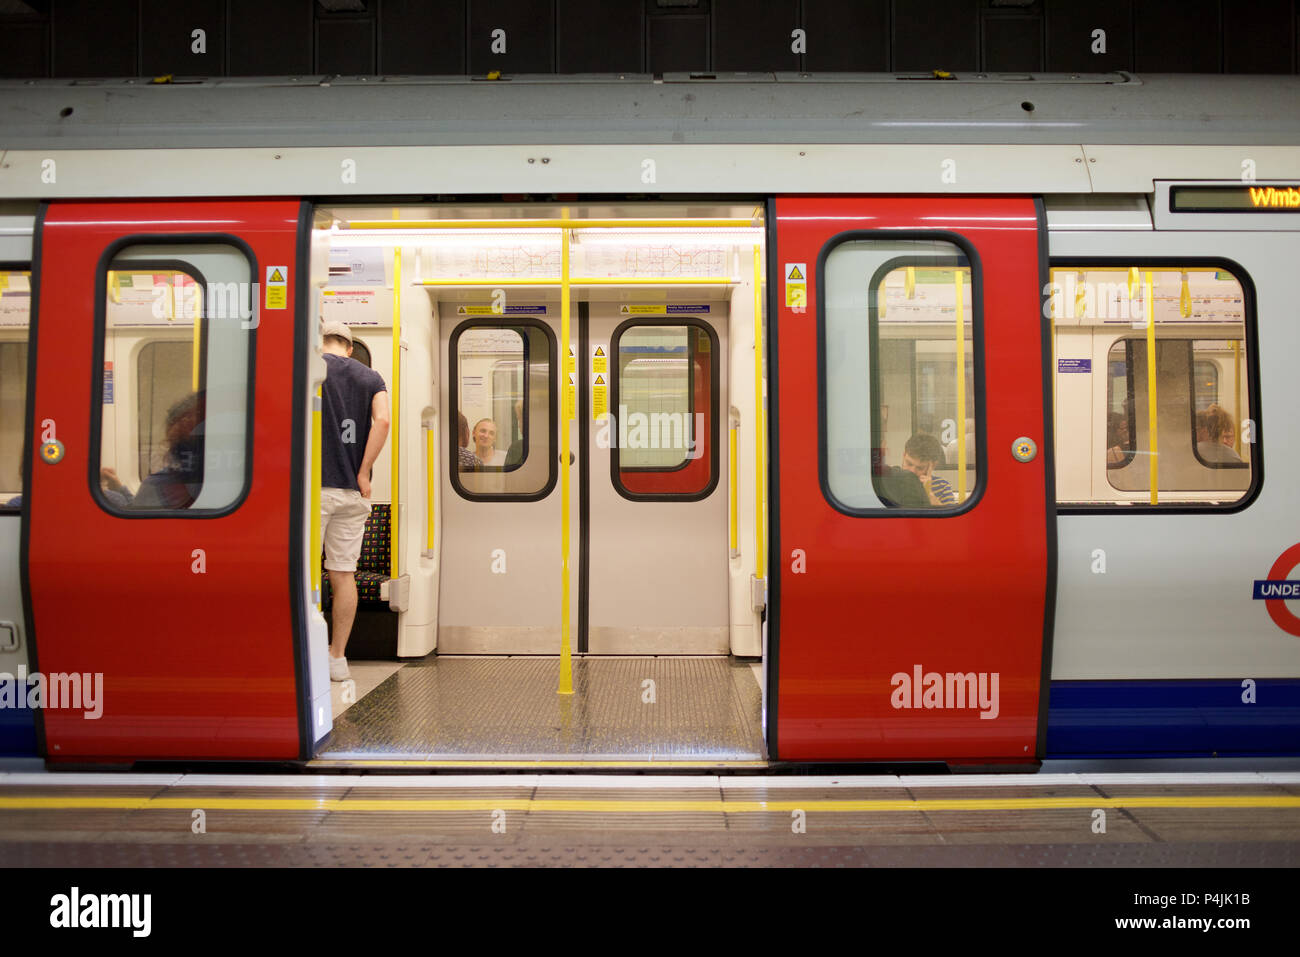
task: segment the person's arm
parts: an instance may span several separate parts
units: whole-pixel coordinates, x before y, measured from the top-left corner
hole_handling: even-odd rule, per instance
[[[363,498],[371,498],[370,474],[372,467],[388,436],[390,425],[388,392],[381,391],[376,393],[372,400],[371,409],[372,423],[360,470],[357,477],[359,488]]]

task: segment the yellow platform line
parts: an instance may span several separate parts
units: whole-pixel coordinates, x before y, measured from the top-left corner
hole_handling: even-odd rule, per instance
[[[574,799],[516,797],[436,799],[248,798],[237,798],[195,795],[188,797],[162,797],[40,796],[0,797],[0,810],[18,810],[208,810],[370,812],[453,812],[507,810],[530,812],[645,813],[775,813],[796,811],[831,813],[1061,810],[1107,808],[1242,809],[1300,809],[1300,796],[1247,796],[1233,795],[1098,797],[907,799],[790,799],[775,801],[700,799],[653,799],[578,798]]]

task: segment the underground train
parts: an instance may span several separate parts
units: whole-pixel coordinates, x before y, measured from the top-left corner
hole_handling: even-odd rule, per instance
[[[1300,431],[1292,424],[1300,349],[1300,79],[1113,75],[697,75],[459,78],[0,81],[0,752],[62,768],[212,762],[323,767],[388,760],[595,760],[706,766],[924,763],[1031,771],[1047,759],[1282,757],[1300,754]],[[349,660],[385,667],[373,690],[330,683],[326,659],[331,602],[320,568],[321,326],[336,320],[391,393],[391,434],[374,468]],[[556,702],[581,731],[546,749],[500,742]],[[750,736],[736,746],[703,747],[724,712]],[[645,720],[597,700],[613,693],[657,712]],[[441,723],[424,718],[442,700],[461,702]],[[522,706],[543,673],[537,715]]]

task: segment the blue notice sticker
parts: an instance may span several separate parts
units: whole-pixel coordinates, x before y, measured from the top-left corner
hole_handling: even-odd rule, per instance
[[[1254,580],[1253,599],[1257,600],[1300,599],[1300,581],[1286,580]]]
[[[668,304],[666,307],[666,314],[699,313],[710,313],[710,306],[705,304],[692,305],[688,304]]]
[[[547,314],[547,306],[543,305],[507,305],[504,308],[504,314],[509,315],[527,314],[528,315],[543,315]]]
[[[103,396],[102,400],[103,404],[114,404],[114,388],[113,371],[111,367],[111,363],[106,363],[107,368],[105,369],[103,379]]]
[[[1091,359],[1069,358],[1058,358],[1058,373],[1091,373]]]

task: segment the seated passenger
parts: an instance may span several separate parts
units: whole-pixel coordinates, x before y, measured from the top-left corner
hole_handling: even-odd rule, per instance
[[[969,467],[974,461],[975,433],[975,424],[973,418],[966,418],[965,423],[965,428],[964,432],[965,438],[966,462]],[[954,466],[958,465],[959,452],[957,435],[951,441],[943,445],[945,464]]]
[[[203,482],[203,446],[204,400],[201,394],[193,393],[171,406],[165,420],[165,436],[167,444],[167,467],[146,477],[129,505],[135,508],[166,509],[181,509],[189,507],[196,499]]]
[[[916,475],[910,471],[892,466],[885,466],[883,472],[875,478],[874,482],[877,493],[883,504],[888,507],[901,508],[924,508],[930,505],[929,493]]]
[[[506,451],[494,449],[497,430],[494,421],[488,417],[475,424],[473,435],[475,446],[475,454],[485,467],[500,467],[506,465]]]
[[[470,432],[466,416],[462,413],[458,413],[459,417],[458,428],[458,470],[462,472],[480,470],[483,464],[468,447],[470,442]]]
[[[101,490],[105,499],[109,504],[121,507],[129,507],[134,495],[127,486],[120,481],[112,468],[101,468],[100,478]]]
[[[1197,453],[1202,460],[1209,464],[1218,464],[1235,465],[1244,464],[1242,459],[1232,447],[1235,439],[1235,430],[1232,417],[1217,404],[1213,404],[1204,412],[1208,438],[1197,443]]]
[[[944,479],[933,474],[937,464],[945,460],[943,448],[936,437],[927,433],[917,432],[906,442],[901,465],[902,469],[915,475],[921,483],[927,495],[926,505],[945,506],[957,504],[957,494],[950,484]]]
[[[1130,456],[1128,420],[1126,416],[1117,412],[1108,413],[1107,431],[1107,468],[1118,468],[1126,464]]]

